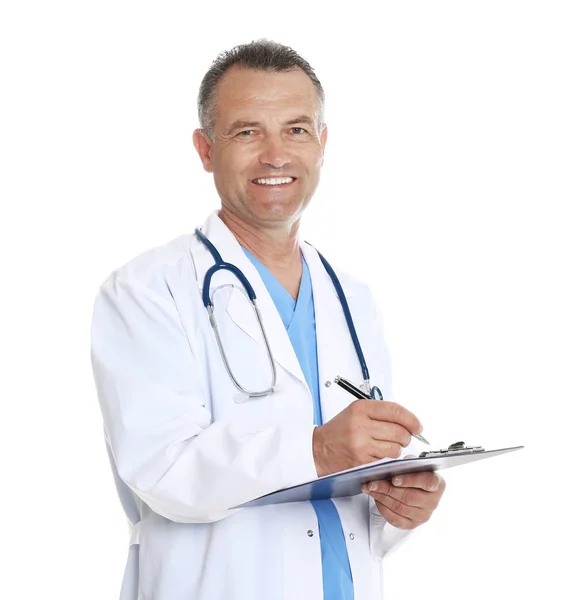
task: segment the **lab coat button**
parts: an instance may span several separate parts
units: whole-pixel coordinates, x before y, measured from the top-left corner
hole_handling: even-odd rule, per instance
[[[355,537],[353,533],[350,533],[349,536],[350,539],[353,540],[354,540],[354,536]]]
[[[331,386],[331,382],[330,381],[326,381],[325,383],[325,387],[329,387]]]
[[[311,529],[307,531],[307,535],[310,537],[313,537],[314,533],[313,535],[313,529],[312,531]]]

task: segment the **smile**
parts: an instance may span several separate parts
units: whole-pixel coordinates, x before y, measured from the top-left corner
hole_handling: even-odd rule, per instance
[[[253,183],[261,185],[273,185],[271,186],[289,184],[296,180],[295,178],[289,177],[283,177],[281,178],[261,178],[253,180],[252,179]]]

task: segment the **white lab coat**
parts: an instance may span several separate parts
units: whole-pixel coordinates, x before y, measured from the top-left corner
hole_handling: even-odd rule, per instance
[[[231,508],[255,497],[317,477],[312,451],[313,400],[283,323],[257,270],[243,252],[235,238],[214,211],[202,228],[224,259],[240,268],[253,286],[277,368],[277,386],[274,394],[253,400],[238,394],[226,371],[200,294],[205,274],[215,261],[193,232],[140,255],[112,273],[101,286],[95,302],[92,326],[92,364],[103,417],[105,435],[118,492],[131,527],[130,548],[120,599],[129,600],[319,600],[323,597],[319,532],[316,514],[309,502],[240,509]],[[332,381],[339,374],[361,385],[362,373],[335,290],[318,256],[310,244],[300,244],[310,270],[315,305],[322,414],[326,423],[353,400]],[[386,523],[367,494],[334,500],[343,526],[354,583],[355,600],[382,599],[382,558],[408,534]],[[221,333],[231,366],[240,382],[251,389],[264,389],[271,379],[266,354],[252,309],[234,275],[224,271],[213,276],[211,292]],[[392,398],[390,365],[379,316],[367,285],[339,273],[374,385],[379,385],[386,399]]]

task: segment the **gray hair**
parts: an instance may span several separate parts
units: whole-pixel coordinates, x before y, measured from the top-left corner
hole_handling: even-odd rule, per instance
[[[273,72],[287,72],[298,68],[305,72],[316,88],[319,102],[318,129],[320,133],[324,123],[324,104],[325,98],[323,88],[314,71],[307,61],[291,48],[266,39],[261,39],[247,44],[239,45],[228,51],[222,52],[215,60],[205,75],[200,86],[198,98],[198,113],[200,125],[209,138],[213,139],[214,128],[216,113],[216,93],[219,82],[222,77],[232,66],[237,65],[244,68]]]

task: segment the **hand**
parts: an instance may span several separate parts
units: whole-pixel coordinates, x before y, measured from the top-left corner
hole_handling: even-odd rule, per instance
[[[389,523],[400,529],[411,530],[428,521],[438,505],[446,487],[446,482],[441,476],[434,472],[425,472],[396,475],[390,483],[388,480],[372,482],[363,486],[362,491],[370,495],[375,501],[378,510]]]
[[[386,458],[396,459],[401,455],[402,449],[410,443],[412,433],[420,433],[423,427],[415,415],[400,405],[392,402],[371,400],[356,400],[327,423],[314,429],[313,440],[313,454],[317,472],[319,477]]]

